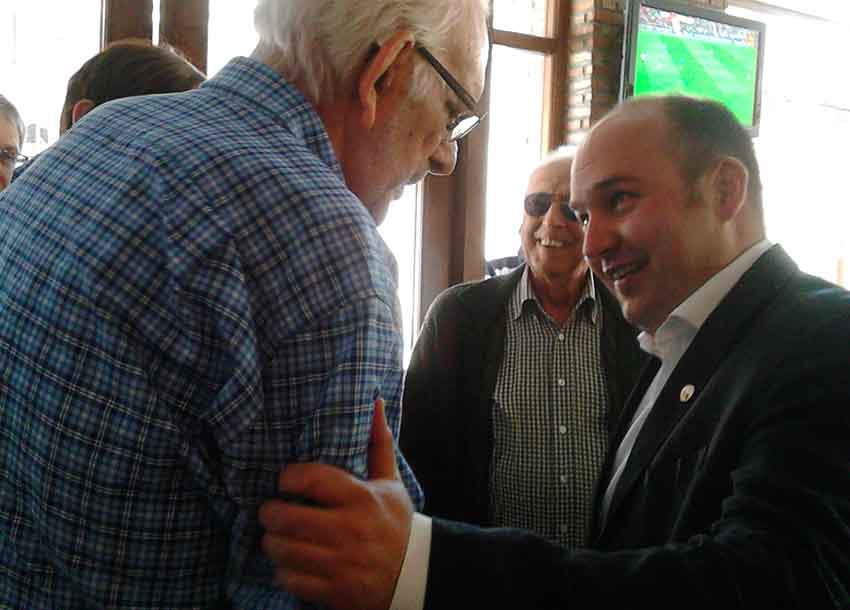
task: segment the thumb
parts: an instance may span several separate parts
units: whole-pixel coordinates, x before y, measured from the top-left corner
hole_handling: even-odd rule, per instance
[[[368,457],[369,467],[369,479],[400,479],[399,473],[397,468],[393,436],[386,420],[384,400],[379,398],[375,401]]]

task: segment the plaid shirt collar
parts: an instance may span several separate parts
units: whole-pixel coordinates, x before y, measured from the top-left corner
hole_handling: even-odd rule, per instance
[[[201,85],[202,87],[225,92],[228,100],[237,100],[250,107],[252,112],[261,112],[270,116],[273,121],[283,126],[297,138],[303,141],[308,149],[328,165],[340,178],[344,178],[341,167],[333,150],[330,139],[321,118],[312,104],[301,91],[268,66],[254,59],[243,57],[237,57],[229,62],[217,75]]]

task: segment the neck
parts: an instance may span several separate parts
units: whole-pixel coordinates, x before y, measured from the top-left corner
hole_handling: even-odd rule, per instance
[[[530,273],[531,282],[535,293],[545,312],[559,324],[564,325],[570,318],[576,306],[579,297],[585,289],[586,282],[589,281],[587,264],[582,262],[569,274],[556,276],[538,275]]]
[[[344,103],[339,101],[320,102],[316,108],[317,113],[321,119],[329,138],[335,154],[340,163],[344,165],[346,136],[345,121],[347,110]]]

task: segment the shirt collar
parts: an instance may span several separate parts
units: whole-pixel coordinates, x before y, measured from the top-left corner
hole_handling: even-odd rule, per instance
[[[323,122],[313,105],[300,90],[267,65],[254,59],[245,57],[237,57],[232,60],[214,76],[200,86],[205,89],[225,91],[230,103],[240,103],[265,113],[302,141],[315,154],[320,158],[342,179],[342,169],[336,157]]]
[[[529,266],[526,264],[521,277],[514,291],[513,296],[514,301],[513,316],[514,321],[518,320],[522,315],[525,308],[525,303],[529,301],[533,302],[541,312],[544,311],[542,306],[533,288]],[[586,302],[590,302],[587,308],[589,312],[589,319],[595,326],[598,315],[596,292],[593,274],[589,270],[586,275],[587,280],[583,289],[577,301],[574,311],[578,311],[583,308]]]
[[[765,239],[757,243],[741,254],[722,270],[713,276],[670,313],[654,335],[642,331],[638,336],[640,348],[664,361],[680,357],[686,349],[708,317],[731,290],[744,274],[773,244]]]

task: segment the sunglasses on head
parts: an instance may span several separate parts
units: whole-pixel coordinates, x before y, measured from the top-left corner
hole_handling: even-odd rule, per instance
[[[525,210],[528,215],[537,217],[545,215],[551,206],[554,199],[558,197],[557,194],[542,192],[528,194],[525,198],[524,205]],[[578,220],[574,212],[568,205],[568,201],[562,198],[559,204],[561,212],[568,221],[577,222]]]

